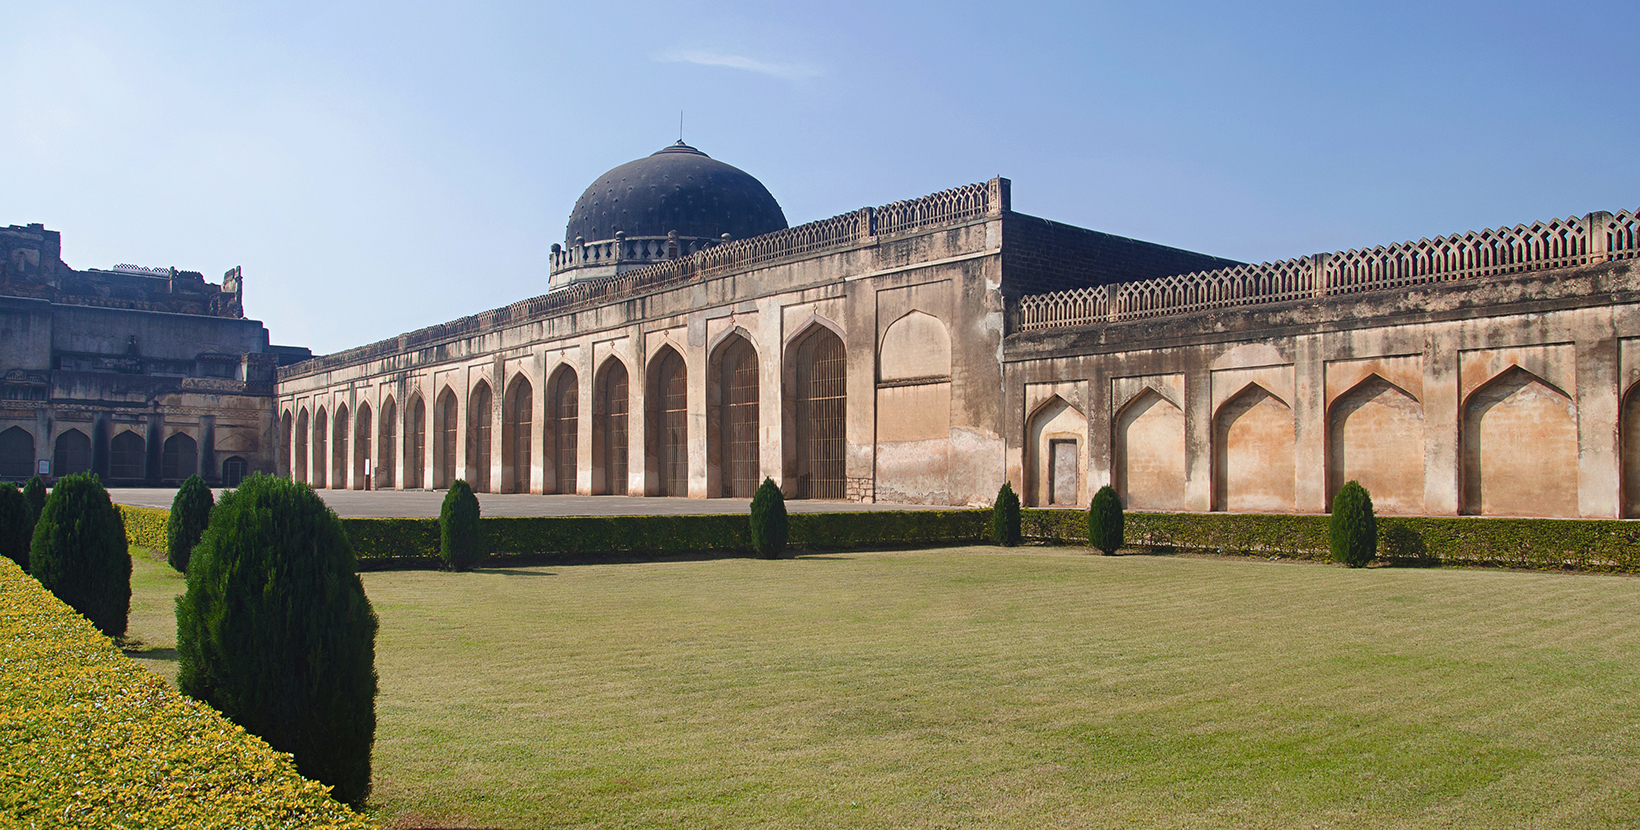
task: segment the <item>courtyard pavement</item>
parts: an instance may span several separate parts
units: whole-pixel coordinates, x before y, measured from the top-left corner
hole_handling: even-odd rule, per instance
[[[478,494],[482,515],[505,517],[546,516],[601,516],[743,514],[749,512],[750,499],[552,495],[508,494]],[[317,491],[327,505],[343,518],[437,518],[446,491],[363,491],[326,489]],[[934,510],[967,509],[942,505],[916,505],[883,503],[865,504],[848,502],[787,500],[787,511],[805,513],[898,510]],[[170,509],[176,488],[109,488],[109,493],[114,503]],[[212,491],[219,500],[225,490]]]

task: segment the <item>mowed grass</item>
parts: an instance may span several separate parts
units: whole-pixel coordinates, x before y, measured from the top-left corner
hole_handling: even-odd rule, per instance
[[[364,574],[365,584],[381,620],[374,815],[391,827],[1622,827],[1640,820],[1640,581],[1631,578],[1468,570],[1365,569],[1181,557],[1099,557],[1062,549],[971,548],[754,560]]]

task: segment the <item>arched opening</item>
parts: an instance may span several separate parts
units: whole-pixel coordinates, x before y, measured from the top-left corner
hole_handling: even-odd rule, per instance
[[[791,347],[794,449],[791,472],[797,498],[840,500],[846,497],[845,457],[846,453],[846,352],[842,340],[828,328],[816,324]]]
[[[750,499],[761,482],[760,468],[759,403],[759,371],[757,351],[747,339],[737,334],[729,337],[715,350],[708,376],[708,468],[715,471],[718,487],[715,495]]]
[[[295,422],[292,461],[294,466],[293,477],[295,481],[308,482],[309,440],[309,415],[307,410],[304,406],[300,411]]]
[[[222,470],[222,486],[231,488],[239,486],[248,472],[248,463],[244,458],[237,456],[231,456],[224,460]]]
[[[1181,510],[1185,508],[1185,421],[1182,409],[1154,389],[1146,388],[1124,406],[1115,420],[1114,462],[1113,469],[1116,488],[1126,508],[1145,510]]]
[[[677,350],[664,346],[651,362],[646,400],[646,471],[653,470],[655,474],[654,496],[688,496],[687,365]]]
[[[334,489],[344,489],[348,488],[349,446],[349,411],[346,403],[338,405],[334,419],[331,486]]]
[[[578,376],[571,368],[565,366],[556,371],[549,383],[549,424],[552,434],[550,448],[553,476],[551,484],[554,492],[564,494],[575,493],[577,489],[579,411]]]
[[[608,359],[596,376],[594,400],[593,471],[594,489],[597,493],[626,495],[630,492],[629,464],[629,376],[626,367],[617,358]]]
[[[446,387],[438,397],[435,409],[435,431],[437,435],[434,450],[434,470],[433,489],[447,489],[455,478],[457,443],[459,430],[458,404],[454,391]]]
[[[26,479],[34,475],[35,450],[33,435],[21,427],[13,426],[0,433],[0,478],[9,479]]]
[[[1336,399],[1330,406],[1328,424],[1328,505],[1344,483],[1354,479],[1369,491],[1377,513],[1415,514],[1423,512],[1425,479],[1424,422],[1421,404],[1407,392],[1374,373]]]
[[[1079,504],[1081,487],[1081,452],[1087,431],[1086,419],[1079,410],[1061,397],[1054,395],[1037,407],[1027,420],[1027,436],[1026,479],[1023,497],[1026,504],[1037,506],[1065,506]]]
[[[285,410],[281,416],[279,430],[279,444],[276,453],[276,472],[278,476],[289,478],[291,473],[292,431],[292,418],[289,410]]]
[[[406,414],[405,441],[405,486],[409,489],[421,489],[426,481],[426,426],[427,422],[425,400],[417,393],[412,398]]]
[[[77,429],[69,429],[59,435],[55,442],[53,471],[56,476],[61,476],[90,471],[92,460],[92,445],[89,436]]]
[[[492,439],[492,393],[488,382],[480,380],[470,393],[469,417],[467,443],[467,479],[475,491],[483,493],[491,492]]]
[[[367,469],[367,461],[372,458],[372,411],[367,402],[361,402],[355,420],[353,458],[353,468],[352,485],[353,489],[364,489],[367,473],[375,472]]]
[[[198,472],[198,452],[197,443],[191,436],[180,432],[173,435],[163,443],[161,457],[161,479],[168,483],[179,483]]]
[[[1251,384],[1222,405],[1215,419],[1214,446],[1215,471],[1213,509],[1224,511],[1259,512],[1292,512],[1295,508],[1294,457],[1294,423],[1290,406],[1257,384]]]
[[[397,420],[396,403],[392,397],[387,397],[382,401],[379,423],[380,436],[378,456],[373,485],[378,489],[394,489],[396,485],[397,449]]]
[[[327,480],[327,466],[330,462],[327,439],[329,426],[328,415],[325,408],[321,406],[316,410],[313,423],[311,486],[317,489],[325,489]]]
[[[145,479],[146,467],[146,443],[143,437],[135,431],[127,429],[114,436],[110,443],[109,464],[109,475],[111,480],[133,481]]]
[[[1578,517],[1578,464],[1577,415],[1575,405],[1567,394],[1522,368],[1512,367],[1473,392],[1465,403],[1461,431],[1463,512],[1467,514],[1566,517]]]
[[[503,478],[505,491],[513,493],[531,493],[533,413],[533,386],[524,375],[520,374],[515,377],[504,398],[503,413]]]

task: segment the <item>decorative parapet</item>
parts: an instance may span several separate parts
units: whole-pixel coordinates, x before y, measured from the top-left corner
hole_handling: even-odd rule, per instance
[[[1598,212],[1585,216],[1389,245],[1217,270],[1022,297],[1017,308],[1017,330],[1025,331],[1186,313],[1215,308],[1249,306],[1298,299],[1390,289],[1430,283],[1458,281],[1640,257],[1640,215],[1640,211]]]
[[[1008,209],[1009,180],[999,178],[877,208],[868,208],[754,237],[711,244],[612,276],[572,283],[550,293],[364,346],[308,360],[280,370],[280,375],[298,376],[392,356],[530,320],[539,319],[582,306],[614,300],[742,270],[761,264],[870,244],[877,237],[960,224],[995,216]],[[593,254],[574,253],[580,263],[615,264],[617,252],[637,254],[633,245],[650,240],[621,238],[554,251],[552,271],[559,272],[559,256],[568,257],[573,248],[595,248]]]

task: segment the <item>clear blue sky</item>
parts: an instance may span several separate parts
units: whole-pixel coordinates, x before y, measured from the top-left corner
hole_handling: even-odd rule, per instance
[[[765,2],[399,3],[105,3],[58,1],[7,4],[0,64],[0,225],[42,222],[64,234],[65,260],[77,269],[127,263],[201,270],[213,281],[234,264],[245,267],[248,315],[266,321],[275,341],[333,352],[545,292],[548,256],[580,191],[603,171],[675,141],[682,108],[687,142],[762,179],[794,224],[1001,175],[1012,178],[1014,209],[1073,224],[1244,260],[1267,260],[1588,212],[1640,207],[1638,3],[992,2],[778,4]]]

